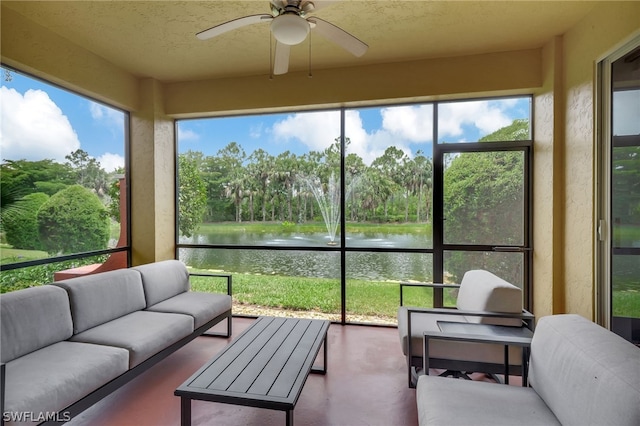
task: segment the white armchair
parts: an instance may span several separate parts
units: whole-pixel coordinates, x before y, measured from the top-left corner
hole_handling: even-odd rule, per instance
[[[522,290],[486,270],[472,270],[465,273],[460,285],[431,284],[423,283],[401,283],[401,298],[398,313],[398,329],[402,350],[407,359],[409,387],[414,387],[423,362],[423,331],[439,331],[437,321],[470,322],[519,327],[525,326],[533,330],[534,324],[534,316],[522,308]],[[501,374],[504,370],[504,348],[498,345],[435,339],[430,343],[429,358],[429,367],[447,370],[442,375],[466,376],[465,372],[481,372],[489,374]],[[403,306],[402,288],[409,286],[458,289],[456,308],[424,308]],[[522,348],[510,347],[509,352],[510,365],[508,370],[514,374],[522,374]]]

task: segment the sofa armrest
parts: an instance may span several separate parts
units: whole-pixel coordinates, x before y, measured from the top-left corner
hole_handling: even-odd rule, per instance
[[[189,277],[193,276],[202,277],[221,278],[225,278],[227,283],[227,294],[232,297],[232,276],[231,274],[221,273],[189,273]]]
[[[461,285],[457,284],[449,284],[435,283],[413,282],[400,282],[400,306],[404,306],[404,297],[403,295],[405,287],[418,287],[427,288],[442,289],[446,288],[459,289]]]

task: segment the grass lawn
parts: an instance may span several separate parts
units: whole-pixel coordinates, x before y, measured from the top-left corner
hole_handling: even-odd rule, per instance
[[[326,227],[324,222],[307,222],[300,224],[285,222],[243,222],[239,223],[235,222],[207,223],[201,224],[196,232],[203,233],[212,233],[216,232],[231,233],[241,233],[245,232],[254,233],[317,233],[326,232]],[[430,223],[386,223],[382,224],[374,223],[353,223],[349,222],[346,224],[347,232],[360,233],[367,233],[380,232],[392,234],[424,234],[431,235],[432,227]]]
[[[4,244],[0,244],[0,263],[3,264],[28,261],[40,259],[48,257],[47,253],[43,251],[14,249],[10,245]]]
[[[340,287],[339,280],[301,277],[288,277],[264,275],[233,274],[233,295],[235,303],[304,311],[315,311],[325,313],[340,313]],[[355,315],[368,315],[395,319],[399,301],[399,284],[395,282],[388,282],[357,280],[347,280],[346,311]],[[405,305],[431,307],[432,288],[410,288],[405,291]],[[192,288],[197,291],[225,292],[225,281],[219,278],[215,279],[204,277],[192,277]],[[452,291],[445,294],[445,305],[452,306],[456,297]]]

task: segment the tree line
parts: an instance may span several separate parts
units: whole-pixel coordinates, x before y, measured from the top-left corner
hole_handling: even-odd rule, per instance
[[[339,180],[341,156],[339,138],[323,151],[311,151],[302,155],[297,155],[289,151],[273,155],[260,148],[248,155],[239,143],[231,142],[212,156],[205,156],[202,152],[189,151],[179,155],[199,172],[199,176],[206,191],[206,201],[202,218],[203,222],[235,221],[262,222],[285,221],[299,223],[311,220],[322,220],[314,190],[317,186],[325,195],[329,190],[331,176]],[[347,219],[353,221],[401,222],[425,222],[430,220],[432,181],[432,160],[419,151],[412,157],[392,145],[368,166],[358,154],[350,153],[345,156],[345,188]],[[347,138],[346,143],[347,151],[350,142]]]

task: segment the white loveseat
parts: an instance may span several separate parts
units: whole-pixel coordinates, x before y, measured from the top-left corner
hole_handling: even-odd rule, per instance
[[[510,386],[486,382],[459,380],[434,376],[421,376],[418,381],[416,395],[420,426],[469,425],[479,426],[546,425],[588,425],[635,426],[640,425],[640,349],[613,333],[578,315],[555,315],[541,318],[536,326],[531,346],[529,377],[530,387]]]
[[[227,294],[199,293],[189,291],[189,274],[184,264],[174,259],[127,269],[123,269],[75,278],[0,295],[1,345],[2,424],[37,423],[44,421],[68,420],[223,320],[227,319],[226,337],[231,334],[231,281],[228,275]]]

